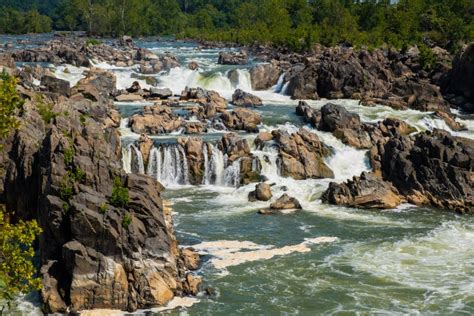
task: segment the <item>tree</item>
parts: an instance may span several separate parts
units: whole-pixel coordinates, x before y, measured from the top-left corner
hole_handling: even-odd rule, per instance
[[[9,306],[16,295],[29,292],[32,290],[39,289],[41,284],[39,279],[35,277],[36,271],[32,261],[34,254],[33,243],[41,230],[35,221],[11,223],[9,214],[5,211],[5,206],[0,205],[0,302]],[[0,140],[2,140],[10,134],[12,130],[19,126],[19,122],[15,117],[15,112],[22,106],[23,101],[18,95],[16,91],[16,79],[3,72],[1,76],[0,87]],[[0,306],[0,315],[3,310],[6,306]]]

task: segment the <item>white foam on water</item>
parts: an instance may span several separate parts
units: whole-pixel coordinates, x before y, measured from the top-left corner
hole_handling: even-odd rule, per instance
[[[55,68],[54,74],[56,78],[68,81],[69,82],[71,87],[74,87],[81,79],[85,77],[84,72],[88,70],[88,68],[82,67],[78,67],[71,65],[62,65]]]
[[[397,283],[409,288],[426,290],[425,299],[422,303],[424,307],[430,305],[435,306],[448,303],[453,311],[463,308],[465,303],[474,301],[474,224],[471,220],[465,221],[458,220],[444,223],[424,236],[411,236],[395,242],[376,242],[348,244],[340,255],[333,255],[330,260],[338,264],[348,264],[358,271],[369,273],[378,278]]]
[[[310,238],[299,244],[280,247],[276,247],[271,245],[260,245],[247,241],[229,241],[225,240],[209,242],[204,242],[200,244],[194,245],[192,247],[202,254],[211,255],[213,258],[209,261],[216,269],[223,270],[231,266],[239,265],[247,262],[251,262],[261,260],[267,260],[277,256],[282,256],[294,253],[301,253],[310,252],[311,250],[310,246],[316,244],[331,243],[337,241],[338,237],[318,237],[314,238]]]

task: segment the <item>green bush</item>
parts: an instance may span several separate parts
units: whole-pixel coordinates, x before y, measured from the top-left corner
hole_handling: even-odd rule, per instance
[[[110,200],[111,204],[117,207],[124,207],[128,205],[129,201],[129,194],[128,189],[124,187],[120,178],[116,177],[114,180],[114,182],[112,190],[112,195]]]
[[[11,132],[13,130],[19,127],[19,122],[15,116],[16,111],[22,107],[24,103],[23,99],[19,96],[16,90],[17,79],[9,75],[4,71],[0,75],[0,140],[6,138]],[[0,147],[1,150],[1,144]]]
[[[90,38],[86,40],[85,45],[86,47],[100,45],[102,44],[102,42],[98,40],[93,38]]]
[[[420,64],[423,70],[428,71],[433,70],[437,62],[437,57],[434,52],[430,48],[425,45],[421,45],[419,46],[420,54]]]
[[[125,213],[123,218],[122,221],[122,227],[126,229],[128,229],[128,228],[132,221],[131,215],[127,212],[128,213]]]
[[[38,112],[41,117],[45,123],[46,124],[50,124],[57,117],[58,113],[54,112],[53,109],[53,104],[43,102],[39,97],[37,100],[38,104],[37,105]]]
[[[106,203],[105,202],[101,204],[99,208],[99,212],[102,214],[104,214],[108,211],[108,207]]]

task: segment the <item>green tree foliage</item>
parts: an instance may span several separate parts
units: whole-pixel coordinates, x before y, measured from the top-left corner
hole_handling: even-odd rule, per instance
[[[35,253],[32,245],[36,238],[41,232],[41,230],[36,221],[23,222],[22,220],[15,224],[11,224],[4,207],[0,206],[0,311],[6,307],[1,304],[6,304],[9,308],[16,295],[28,293],[33,290],[38,290],[41,286],[41,280],[35,276],[36,270],[32,262]]]
[[[17,128],[19,125],[19,123],[15,116],[16,111],[18,111],[22,106],[24,102],[23,99],[21,99],[16,90],[17,79],[9,75],[4,71],[0,76],[0,140],[2,140],[10,134],[12,130]]]
[[[129,202],[129,193],[127,188],[123,186],[121,179],[117,176],[114,180],[114,182],[112,190],[112,195],[110,200],[111,204],[117,207],[126,207]]]
[[[10,216],[5,210],[4,206],[0,204],[0,313],[6,307],[1,304],[10,305],[15,296],[22,293],[26,293],[39,288],[41,284],[39,279],[35,277],[36,270],[32,262],[34,255],[33,243],[37,235],[42,231],[35,221],[26,222],[20,221],[14,224],[10,222]],[[9,135],[11,131],[19,126],[19,123],[15,116],[16,111],[22,106],[23,101],[18,95],[16,91],[16,79],[3,72],[1,76],[0,85],[0,141]]]
[[[46,1],[32,0],[22,1],[21,5],[12,0],[0,0],[0,7],[8,7],[0,13],[0,31],[9,33],[28,32],[40,32],[48,29],[51,23],[43,14],[47,14],[54,22],[54,28],[60,30],[80,30],[87,31],[92,35],[106,36],[133,35],[172,35],[208,40],[233,41],[245,44],[261,43],[287,46],[290,49],[301,50],[307,49],[317,42],[325,45],[348,44],[373,47],[384,45],[394,46],[400,48],[407,45],[426,43],[439,45],[454,50],[460,43],[474,40],[474,0],[276,0],[52,0]]]

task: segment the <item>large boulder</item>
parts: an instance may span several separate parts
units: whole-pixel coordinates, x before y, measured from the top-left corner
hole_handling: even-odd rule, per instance
[[[227,101],[221,96],[220,96],[218,92],[211,90],[207,90],[199,87],[197,88],[192,88],[186,87],[181,93],[180,99],[185,101],[189,101],[196,102],[204,104],[209,104],[218,111],[224,111],[227,107]]]
[[[403,201],[396,188],[390,183],[385,181],[381,178],[371,173],[363,172],[360,177],[354,177],[352,181],[350,180],[344,183],[339,184],[331,182],[328,189],[323,193],[322,200],[327,203],[352,207],[374,209],[391,209],[397,207]]]
[[[220,118],[226,127],[232,130],[244,130],[248,132],[258,132],[258,126],[262,121],[260,114],[245,108],[236,108],[232,111],[224,111]]]
[[[298,209],[302,209],[302,207],[300,203],[296,198],[292,197],[285,193],[270,205],[270,209],[273,210],[283,210]]]
[[[183,126],[184,120],[174,113],[169,107],[157,105],[158,106],[146,106],[141,113],[136,114],[131,117],[129,121],[129,125],[133,132],[137,133],[158,134],[169,133],[178,129]]]
[[[279,78],[281,73],[281,69],[274,64],[260,64],[255,66],[250,69],[250,75],[252,87],[253,90],[266,90],[277,84]]]
[[[218,64],[229,65],[244,65],[248,63],[248,56],[246,52],[244,51],[240,51],[238,52],[220,52],[219,55],[218,60]]]
[[[255,190],[250,192],[248,196],[249,201],[268,201],[272,198],[272,194],[271,187],[269,184],[265,183],[260,183],[255,186]]]
[[[323,143],[319,139],[316,134],[310,132],[305,129],[300,129],[298,132],[291,134],[285,131],[276,130],[272,132],[271,138],[263,134],[261,137],[257,137],[255,144],[260,148],[267,146],[278,146],[280,172],[283,177],[291,177],[298,180],[312,178],[333,178],[335,173],[324,163],[324,158],[331,154],[331,150]]]
[[[232,96],[232,104],[236,105],[237,106],[248,107],[252,107],[259,106],[263,105],[262,100],[258,97],[254,95],[244,91],[240,89],[237,89]]]
[[[55,76],[53,76],[46,75],[41,78],[41,85],[45,87],[47,91],[55,93],[69,95],[70,93],[70,84],[68,81],[54,77]]]

